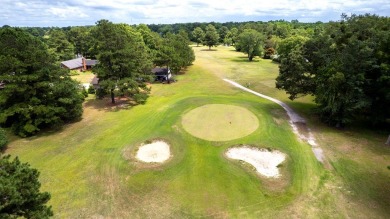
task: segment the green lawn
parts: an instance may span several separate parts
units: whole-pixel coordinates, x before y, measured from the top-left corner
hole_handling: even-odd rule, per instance
[[[258,129],[259,125],[257,116],[247,109],[242,107],[224,104],[207,104],[194,109],[184,114],[182,121],[183,128],[192,135],[210,141],[224,141],[237,139],[248,135]]]
[[[71,76],[72,78],[73,79],[80,82],[81,83],[87,83],[89,84],[94,76],[95,75],[91,72],[93,71],[87,71],[83,72],[80,72],[79,75]]]
[[[285,101],[287,96],[274,88],[274,81],[279,67],[268,60],[257,60],[251,64],[245,61],[244,55],[226,47],[218,47],[216,51],[204,51],[205,47],[194,47],[197,59],[185,74],[177,76],[178,82],[171,84],[152,84],[152,94],[146,104],[124,110],[111,107],[108,100],[101,101],[90,98],[86,101],[83,119],[79,122],[68,125],[59,131],[46,132],[36,137],[21,139],[15,138],[9,145],[7,152],[30,164],[41,172],[42,190],[50,192],[52,197],[50,202],[57,218],[190,218],[195,217],[218,218],[331,218],[358,217],[385,218],[390,215],[390,185],[390,170],[386,169],[390,162],[390,150],[380,144],[386,136],[370,132],[362,135],[360,130],[341,131],[322,126],[315,118],[309,118],[314,132],[326,154],[327,162],[324,166],[316,160],[309,145],[299,141],[291,130],[285,113],[278,105],[232,87],[221,79],[227,77],[244,84],[249,83],[250,88]],[[254,132],[242,138],[220,142],[211,142],[194,137],[183,129],[182,119],[186,112],[207,104],[225,104],[243,107],[256,115],[259,126]],[[227,148],[239,144],[249,144],[257,147],[277,149],[288,155],[287,161],[280,167],[282,175],[281,179],[268,179],[257,175],[248,166],[225,159],[224,154]],[[125,160],[124,151],[135,150],[140,143],[156,138],[163,139],[170,143],[173,157],[167,164],[152,168],[144,167],[134,160]],[[304,115],[308,115],[314,107],[309,97],[289,104]]]

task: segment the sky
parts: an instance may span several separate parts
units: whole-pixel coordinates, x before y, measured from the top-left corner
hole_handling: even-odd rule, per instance
[[[59,27],[93,25],[99,20],[106,19],[116,23],[143,24],[164,24],[196,22],[262,21],[277,20],[283,19],[287,21],[296,20],[303,22],[315,22],[320,21],[324,22],[340,20],[341,14],[346,13],[347,15],[368,13],[383,16],[390,16],[390,0],[196,0],[74,0],[65,0],[61,1],[49,0],[0,0],[0,26],[6,25],[13,26],[36,26],[40,27],[55,26]]]

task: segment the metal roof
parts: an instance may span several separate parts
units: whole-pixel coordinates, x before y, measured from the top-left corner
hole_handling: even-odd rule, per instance
[[[89,66],[93,66],[97,64],[99,62],[96,60],[92,60],[86,59],[86,65]]]
[[[77,58],[75,59],[69,60],[61,62],[61,64],[65,66],[70,69],[75,69],[84,67],[83,66],[82,59],[84,58]]]

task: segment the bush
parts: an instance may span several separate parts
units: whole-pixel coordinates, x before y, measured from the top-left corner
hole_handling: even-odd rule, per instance
[[[99,99],[103,99],[104,97],[107,93],[104,89],[100,88],[99,88],[97,89],[96,90],[96,97]]]
[[[0,128],[0,150],[3,150],[8,142],[7,136],[5,130]]]
[[[134,97],[135,102],[139,103],[140,104],[145,104],[148,97],[148,95],[144,93],[137,93],[139,94],[135,94]]]
[[[91,84],[88,89],[88,93],[91,94],[95,94],[96,90],[95,89]]]
[[[88,93],[84,86],[82,86],[82,94],[85,98],[88,97]]]

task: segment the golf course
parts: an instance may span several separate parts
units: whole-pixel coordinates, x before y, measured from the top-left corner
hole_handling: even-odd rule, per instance
[[[151,94],[146,103],[138,105],[124,104],[118,100],[115,105],[107,98],[100,100],[90,93],[83,105],[84,112],[81,120],[64,126],[59,130],[48,130],[27,138],[12,137],[5,153],[18,157],[40,172],[41,191],[47,191],[52,195],[48,205],[52,206],[55,218],[390,218],[390,147],[385,145],[388,133],[356,127],[338,129],[324,125],[315,115],[315,105],[311,96],[290,100],[285,92],[275,88],[275,80],[279,71],[278,64],[269,60],[256,57],[250,62],[245,54],[235,51],[234,47],[218,46],[209,50],[207,46],[193,46],[196,59],[192,65],[175,76],[176,82],[168,84],[156,83],[151,84]],[[324,158],[320,161],[313,152],[311,144],[301,139],[290,123],[290,117],[279,104],[245,91],[223,80],[229,79],[249,89],[283,102],[306,120],[305,129],[311,133]],[[275,176],[264,174],[250,162],[229,157],[227,152],[233,148],[245,148],[268,155],[271,162],[274,154],[280,161],[273,165]],[[147,162],[137,159],[141,146],[163,141],[166,151],[165,158],[155,162]],[[82,84],[89,79],[81,72]],[[157,157],[151,149],[148,157]]]

